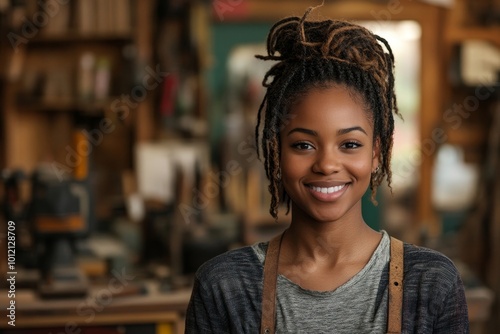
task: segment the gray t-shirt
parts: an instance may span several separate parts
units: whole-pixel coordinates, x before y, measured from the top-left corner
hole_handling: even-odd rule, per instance
[[[385,333],[387,326],[387,289],[383,294],[379,290],[382,273],[390,258],[390,239],[386,232],[382,230],[383,236],[381,241],[364,268],[348,281],[332,291],[315,291],[304,289],[282,275],[278,275],[276,312],[277,320],[276,333],[341,333],[350,334],[354,333],[361,334]],[[252,246],[253,250],[263,264],[267,250],[262,246],[267,244],[260,243]]]

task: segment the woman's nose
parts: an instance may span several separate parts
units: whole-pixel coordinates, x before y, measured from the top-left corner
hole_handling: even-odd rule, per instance
[[[340,159],[339,155],[332,151],[326,151],[318,152],[315,162],[313,166],[313,172],[322,174],[327,175],[335,173],[339,171],[341,167]]]

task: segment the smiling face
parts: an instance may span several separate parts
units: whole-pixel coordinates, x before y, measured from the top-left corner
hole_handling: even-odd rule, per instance
[[[373,123],[369,117],[361,98],[354,98],[353,93],[343,86],[338,85],[327,88],[311,89],[291,108],[288,120],[281,132],[281,155],[280,162],[282,183],[286,192],[292,201],[292,212],[294,219],[324,222],[331,222],[346,219],[361,219],[361,199],[370,184],[371,173],[378,165],[378,150],[373,141]]]

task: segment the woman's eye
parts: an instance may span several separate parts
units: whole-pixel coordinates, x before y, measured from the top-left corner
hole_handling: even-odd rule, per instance
[[[360,143],[354,142],[347,142],[342,145],[342,148],[349,149],[354,149],[358,148],[362,146]]]
[[[303,142],[299,142],[292,145],[292,147],[297,149],[300,150],[309,150],[313,148],[313,146],[311,144]]]

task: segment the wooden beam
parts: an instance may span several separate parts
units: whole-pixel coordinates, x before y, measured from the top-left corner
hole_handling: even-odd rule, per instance
[[[442,36],[443,28],[440,24],[443,20],[444,14],[444,10],[436,7],[431,7],[426,13],[426,18],[425,23],[421,24],[422,32],[421,87],[420,130],[421,144],[426,140],[433,140],[432,132],[440,127],[444,104],[442,99],[443,77],[444,70],[442,62],[443,58],[442,41]],[[437,237],[441,232],[441,225],[438,220],[436,213],[432,205],[433,168],[437,151],[437,142],[435,148],[430,154],[422,153],[422,162],[420,168],[420,180],[418,196],[418,220],[421,225],[420,227],[426,230],[430,237]]]
[[[153,34],[151,21],[154,17],[154,10],[153,6],[156,1],[143,1],[135,0],[136,8],[136,44],[138,52],[138,59],[140,66],[144,67],[142,72],[147,73],[144,68],[147,66],[152,66],[154,50],[153,49]],[[145,100],[139,103],[135,112],[136,126],[136,142],[151,141],[155,136],[155,124],[153,111],[152,92],[148,92],[148,95]]]
[[[390,1],[384,4],[379,2],[354,0],[352,1],[342,1],[327,3],[311,13],[311,19],[321,19],[328,18],[352,20],[373,20],[381,22],[386,21],[408,20],[427,21],[426,12],[440,9],[438,7],[410,0]],[[293,0],[270,1],[258,0],[247,0],[236,6],[232,9],[236,12],[237,6],[245,6],[244,10],[238,10],[238,15],[228,15],[224,16],[224,21],[255,21],[274,22],[285,17],[292,16],[302,16],[309,7],[318,5],[322,1],[314,0],[299,1]],[[214,19],[220,19],[217,15]]]

